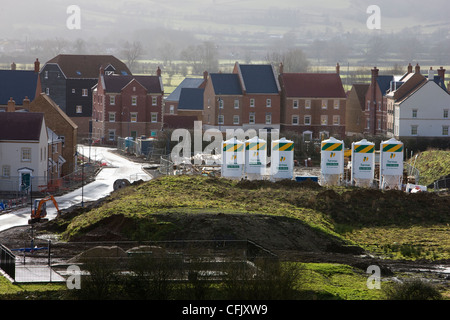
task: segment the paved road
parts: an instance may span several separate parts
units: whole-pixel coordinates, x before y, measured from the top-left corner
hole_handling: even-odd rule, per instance
[[[89,152],[89,147],[80,147],[78,151],[86,156],[90,156],[92,159],[104,161],[109,165],[103,168],[97,176],[95,181],[81,188],[62,196],[55,198],[60,209],[65,209],[82,202],[94,201],[109,195],[113,189],[113,184],[116,179],[126,179],[132,182],[140,179],[147,181],[152,178],[144,172],[142,168],[142,164],[135,163],[115,154],[108,152],[112,149],[101,147],[91,147]],[[18,225],[27,225],[31,212],[31,208],[27,207],[8,214],[0,215],[0,231],[2,231]],[[56,210],[52,204],[48,202],[47,209],[47,217],[52,220],[56,215]]]

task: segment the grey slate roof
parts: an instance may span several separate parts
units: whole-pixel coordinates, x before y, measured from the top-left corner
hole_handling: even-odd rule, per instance
[[[242,95],[242,90],[238,74],[229,74],[215,73],[210,75],[215,92],[216,95]]]
[[[184,88],[199,88],[205,80],[202,78],[185,78],[180,84],[166,99],[166,101],[179,101],[180,99],[181,90]]]
[[[26,96],[31,102],[35,98],[38,81],[39,74],[33,71],[13,70],[0,70],[0,105],[6,105],[12,96],[17,105],[22,105]]]
[[[255,93],[253,94],[264,93],[275,94],[279,93],[277,82],[275,76],[272,65],[239,65],[243,80],[245,88],[247,93]]]
[[[182,88],[181,91],[179,103],[178,108],[180,110],[203,110],[204,98],[204,89],[200,88]]]

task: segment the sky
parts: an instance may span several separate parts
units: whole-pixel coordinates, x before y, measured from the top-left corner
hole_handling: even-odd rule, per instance
[[[234,28],[239,32],[266,32],[270,26],[275,31],[281,27],[288,28],[308,27],[313,30],[325,21],[336,25],[344,31],[367,30],[366,23],[370,16],[366,11],[371,4],[380,7],[381,30],[385,32],[395,32],[406,28],[438,26],[444,28],[450,28],[449,10],[450,2],[446,0],[414,0],[410,1],[400,0],[343,0],[339,1],[325,0],[306,1],[302,0],[279,0],[275,2],[267,0],[166,0],[162,1],[146,0],[113,1],[101,0],[31,0],[9,1],[2,0],[0,15],[0,39],[9,38],[40,37],[46,38],[59,37],[79,37],[100,36],[105,33],[114,34],[128,32],[160,26],[171,29],[195,31],[196,28],[207,29],[210,24],[220,22],[220,28],[227,29]],[[81,29],[71,29],[67,28],[67,20],[72,16],[67,11],[70,5],[76,5],[80,10]],[[264,29],[264,20],[270,24]],[[254,21],[258,21],[258,27],[254,26]],[[267,13],[274,9],[274,15]]]

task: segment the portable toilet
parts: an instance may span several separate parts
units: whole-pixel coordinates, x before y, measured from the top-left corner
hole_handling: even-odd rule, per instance
[[[250,180],[259,180],[263,178],[266,174],[267,154],[267,143],[266,141],[255,136],[251,139],[245,141],[245,170],[244,168],[245,176]]]
[[[381,142],[380,147],[380,189],[393,189],[400,190],[402,189],[403,175],[403,154],[404,146],[402,142],[393,138],[386,141]]]
[[[331,137],[330,139],[322,141],[321,146],[321,169],[322,185],[339,185],[344,173],[344,142]]]
[[[294,163],[294,142],[283,138],[281,139],[272,141],[271,156],[271,164],[270,173],[272,180],[293,179]]]
[[[375,169],[375,144],[367,141],[366,139],[360,140],[362,141],[352,143],[351,156],[352,165],[351,166],[351,175],[352,183],[359,187],[369,187],[373,184]]]
[[[232,139],[222,142],[222,162],[221,173],[223,177],[234,179],[241,179],[243,175],[244,166],[245,162],[245,153],[244,142],[240,141],[233,137]]]

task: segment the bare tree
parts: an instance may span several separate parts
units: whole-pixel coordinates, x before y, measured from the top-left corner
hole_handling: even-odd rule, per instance
[[[137,41],[135,41],[131,44],[127,41],[124,46],[123,51],[122,49],[122,54],[125,58],[127,62],[128,67],[133,71],[136,66],[137,61],[144,51],[141,42]]]
[[[290,49],[286,51],[269,53],[266,57],[267,62],[276,65],[283,63],[284,68],[284,72],[307,72],[309,67],[309,62],[306,56],[302,50],[298,48],[293,48],[295,49]]]

